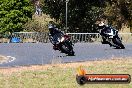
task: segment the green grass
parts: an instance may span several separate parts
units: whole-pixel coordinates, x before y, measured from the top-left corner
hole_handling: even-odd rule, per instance
[[[10,74],[2,72],[0,74],[0,88],[132,88],[132,83],[128,84],[86,84],[82,86],[78,85],[76,81],[77,67],[80,67],[78,66],[83,65],[83,68],[86,69],[87,73],[90,74],[128,74],[132,75],[132,62],[131,58],[127,59],[125,59],[121,58],[123,59],[118,59],[102,61],[95,61],[85,62],[75,63],[56,65],[49,65],[49,68],[44,66],[38,66],[34,68],[28,66],[26,70],[19,70],[22,68],[16,68],[16,71],[15,71]],[[7,72],[7,70],[10,72],[12,70],[10,67],[9,69],[5,69]],[[39,70],[37,69],[36,68],[40,68]],[[1,70],[5,71],[2,69],[1,69]]]

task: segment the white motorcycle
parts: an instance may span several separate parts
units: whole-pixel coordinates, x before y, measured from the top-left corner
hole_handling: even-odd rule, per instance
[[[117,48],[118,49],[125,49],[124,45],[122,43],[121,39],[118,35],[118,30],[116,30],[110,26],[106,27],[107,29],[107,31],[105,31],[102,29],[99,30],[100,35],[102,36],[102,41],[103,39],[102,44],[109,44],[109,45]]]

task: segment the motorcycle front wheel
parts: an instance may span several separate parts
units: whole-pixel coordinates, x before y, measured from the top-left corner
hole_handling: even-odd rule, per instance
[[[125,48],[120,39],[119,38],[115,38],[113,41],[118,47],[116,48],[124,49],[125,49]]]
[[[70,56],[74,56],[74,53],[73,48],[71,44],[68,43],[70,42],[64,42],[61,47],[61,51],[64,53],[68,54]]]

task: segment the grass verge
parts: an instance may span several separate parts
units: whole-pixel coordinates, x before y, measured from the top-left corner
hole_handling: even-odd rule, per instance
[[[128,74],[132,75],[132,59],[131,57],[129,58],[115,58],[107,60],[97,61],[93,61],[74,63],[61,64],[57,64],[38,66],[21,67],[9,68],[0,68],[0,88],[39,88],[132,88],[132,83],[128,84],[87,84],[83,86],[81,86],[76,83],[76,79],[75,77],[77,73],[77,66],[78,68],[81,64],[85,70],[86,70],[88,74]]]

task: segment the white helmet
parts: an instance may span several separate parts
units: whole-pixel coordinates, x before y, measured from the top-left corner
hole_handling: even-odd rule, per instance
[[[54,25],[53,24],[49,24],[48,27],[50,29],[54,28]]]
[[[99,26],[104,26],[105,25],[103,21],[102,20],[99,24]]]

